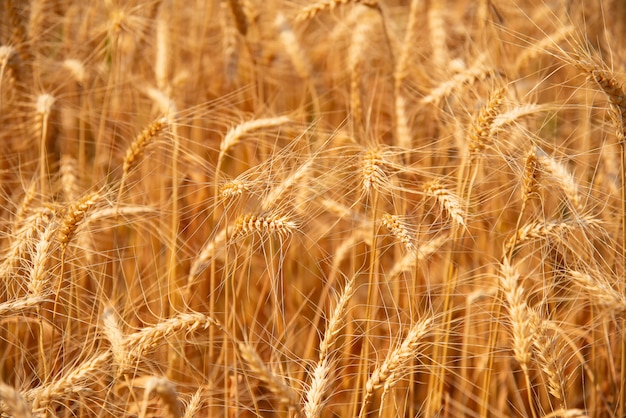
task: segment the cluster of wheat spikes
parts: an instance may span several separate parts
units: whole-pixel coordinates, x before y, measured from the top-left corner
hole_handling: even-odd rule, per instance
[[[214,0],[0,0],[0,417],[533,417],[626,417],[626,85],[626,3],[616,0],[334,0],[310,1]]]

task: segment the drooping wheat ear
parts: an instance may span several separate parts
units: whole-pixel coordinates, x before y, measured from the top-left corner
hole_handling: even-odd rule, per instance
[[[396,262],[387,275],[390,281],[391,280],[403,273],[413,271],[415,267],[415,262],[426,259],[435,253],[440,249],[442,245],[450,239],[450,237],[446,235],[441,235],[427,242],[417,246],[415,252],[406,254],[400,261]]]
[[[199,388],[192,396],[188,403],[184,413],[183,418],[193,418],[197,416],[201,409],[203,402],[203,397],[202,395],[203,389]]]
[[[109,364],[111,360],[111,352],[107,351],[94,356],[87,360],[69,369],[69,372],[49,383],[35,388],[26,393],[26,398],[32,402],[33,410],[37,410],[55,402],[62,400],[68,396],[74,396],[84,390],[88,389],[88,380],[108,369]]]
[[[48,295],[44,294],[38,295],[29,295],[20,298],[0,303],[0,317],[4,317],[10,315],[20,315],[24,312],[38,307],[45,302],[49,301]]]
[[[466,227],[466,220],[467,216],[464,208],[465,206],[461,201],[461,199],[446,188],[436,179],[425,184],[424,191],[427,195],[435,198],[442,207],[455,222],[462,227]]]
[[[58,239],[62,249],[65,250],[68,245],[75,235],[76,231],[85,218],[88,211],[99,202],[101,196],[97,191],[84,196],[69,207],[59,229]]]
[[[389,351],[383,363],[376,367],[368,379],[365,385],[365,390],[360,416],[362,416],[375,390],[383,387],[387,390],[394,386],[403,376],[411,373],[405,366],[413,359],[419,355],[418,351],[422,346],[424,337],[430,334],[433,328],[433,318],[429,317],[419,321],[412,326],[407,335],[400,345]]]
[[[536,155],[534,149],[532,149],[525,159],[522,187],[522,193],[523,201],[525,202],[538,192],[541,174],[540,166]]]
[[[260,129],[280,126],[289,122],[290,118],[286,116],[265,118],[249,120],[231,128],[227,133],[221,142],[217,165],[217,169],[221,168],[221,163],[224,157],[230,148],[239,142],[243,136],[253,131]]]
[[[456,89],[462,86],[469,86],[473,84],[477,81],[485,79],[490,76],[493,71],[492,69],[485,65],[485,57],[483,56],[478,58],[474,64],[470,67],[461,72],[457,73],[450,79],[442,83],[438,86],[431,90],[429,94],[420,99],[422,104],[431,104],[438,105],[442,99],[447,97]]]
[[[327,10],[332,11],[336,6],[344,5],[349,3],[360,4],[373,8],[378,7],[378,0],[323,0],[316,3],[310,5],[304,8],[298,13],[296,17],[296,21],[301,22],[313,18],[320,13]]]
[[[77,162],[75,158],[70,155],[66,154],[61,157],[60,164],[60,172],[61,188],[66,201],[73,202],[77,200],[78,192],[80,190],[77,172]]]
[[[505,306],[509,317],[513,340],[513,350],[515,358],[519,363],[525,374],[528,373],[531,356],[531,350],[534,337],[534,329],[531,320],[530,309],[527,304],[524,294],[524,289],[519,283],[520,276],[516,269],[512,267],[507,257],[504,257],[501,264],[501,272],[499,276],[499,282],[502,289],[505,300]]]
[[[382,218],[382,222],[396,239],[398,239],[404,246],[408,253],[415,254],[416,248],[413,238],[413,234],[411,234],[406,226],[402,221],[399,216],[386,213]]]
[[[369,149],[363,153],[362,164],[362,189],[367,195],[372,189],[379,190],[387,181],[387,175],[384,168],[387,164],[382,153],[379,149]]]
[[[493,121],[491,129],[493,134],[502,130],[521,119],[550,109],[550,106],[541,104],[521,104],[505,112],[498,114]]]
[[[537,363],[548,381],[547,390],[556,399],[560,401],[560,406],[564,406],[565,383],[566,383],[564,367],[564,361],[562,354],[559,350],[559,341],[555,335],[549,335],[545,321],[536,314],[531,315],[531,320],[535,325],[536,330],[534,334],[533,343],[533,353]]]
[[[275,213],[263,214],[253,214],[249,213],[240,216],[236,219],[232,234],[233,239],[247,236],[254,233],[261,235],[275,235],[281,238],[285,238],[297,231],[298,227],[297,223],[293,221],[287,216]]]
[[[281,182],[275,187],[271,189],[267,196],[262,200],[261,207],[262,211],[266,211],[275,206],[278,201],[285,192],[304,177],[309,171],[312,166],[314,161],[313,159],[310,159],[303,164],[287,178]]]
[[[581,210],[583,209],[583,204],[578,191],[578,185],[573,175],[572,175],[564,164],[549,156],[542,150],[536,146],[535,151],[538,160],[541,165],[542,171],[548,174],[556,181],[575,208]]]
[[[7,416],[18,418],[29,418],[33,417],[31,406],[20,392],[14,388],[0,381],[0,412],[9,414]]]
[[[113,356],[114,365],[120,365],[124,364],[126,357],[125,338],[121,329],[118,316],[113,307],[108,306],[104,310],[102,316],[103,332],[109,342]]]
[[[585,272],[570,270],[568,273],[573,282],[589,293],[589,296],[595,304],[603,308],[599,311],[613,314],[617,314],[626,311],[626,297],[614,288],[604,279],[602,275],[597,272]]]
[[[124,341],[124,345],[127,350],[127,355],[118,372],[123,373],[135,362],[141,359],[145,354],[159,345],[162,341],[171,336],[178,333],[183,332],[187,334],[192,333],[198,330],[205,330],[210,326],[215,326],[222,329],[220,323],[214,319],[206,315],[199,313],[184,313],[165,320],[153,326],[146,327],[141,330],[126,337]]]
[[[510,254],[510,251],[517,249],[520,246],[530,241],[538,239],[547,239],[551,237],[560,237],[564,233],[574,229],[573,225],[563,222],[547,222],[543,220],[538,220],[525,225],[516,231],[516,234],[508,239],[505,245],[505,250],[504,254]]]
[[[491,93],[487,102],[480,110],[478,114],[471,124],[469,132],[469,146],[471,157],[475,158],[492,144],[492,125],[497,115],[499,114],[503,99],[506,93],[506,88],[497,88]]]
[[[152,393],[156,393],[166,406],[166,416],[177,418],[181,416],[181,406],[178,397],[175,384],[166,378],[164,377],[159,377],[153,376],[148,378],[145,384],[143,406],[140,418],[146,417],[149,398]]]
[[[238,351],[242,359],[248,366],[250,372],[256,377],[263,382],[269,391],[275,396],[277,401],[297,411],[300,409],[299,401],[299,397],[296,391],[289,385],[287,381],[270,370],[254,348],[247,342],[238,340],[237,345]]]

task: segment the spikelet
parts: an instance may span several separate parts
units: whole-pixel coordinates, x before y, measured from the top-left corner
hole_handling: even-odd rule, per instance
[[[250,188],[248,183],[238,179],[235,179],[224,184],[220,187],[219,194],[220,197],[225,200],[232,199],[237,196],[241,196],[241,195]]]
[[[541,239],[547,239],[551,237],[559,237],[565,232],[570,231],[574,228],[573,225],[563,222],[548,222],[541,220],[526,224],[517,231],[515,236],[510,237],[505,244],[505,254],[509,254],[512,249],[515,249],[524,244],[532,240]]]

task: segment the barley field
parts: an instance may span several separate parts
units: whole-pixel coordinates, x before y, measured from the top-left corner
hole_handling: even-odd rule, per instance
[[[1,0],[0,11],[0,417],[381,417],[626,417],[626,44],[626,2],[615,0],[184,0]]]

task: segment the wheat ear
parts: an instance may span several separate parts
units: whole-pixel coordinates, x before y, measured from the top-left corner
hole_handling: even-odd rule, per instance
[[[150,394],[155,393],[166,404],[166,417],[177,418],[181,416],[181,407],[175,385],[168,378],[152,376],[153,377],[148,378],[145,384],[143,406],[140,418],[145,418],[147,415],[147,410]]]
[[[169,124],[168,119],[163,117],[154,121],[143,130],[135,139],[131,144],[126,153],[123,163],[123,171],[118,194],[118,202],[120,202],[124,189],[128,174],[138,160],[143,154],[145,150]]]
[[[425,95],[421,100],[421,104],[430,104],[437,105],[454,91],[462,86],[472,85],[477,81],[487,78],[493,71],[493,70],[484,64],[484,57],[479,57],[473,65],[456,74],[451,78],[443,82],[431,90],[429,94]]]
[[[262,235],[275,235],[281,238],[285,238],[293,234],[298,228],[297,223],[292,220],[287,216],[281,215],[275,213],[265,214],[253,214],[249,213],[240,216],[236,219],[232,233],[232,238],[235,239],[255,233]]]
[[[382,222],[396,239],[402,243],[408,253],[415,255],[417,249],[414,243],[413,238],[413,234],[411,234],[406,226],[402,221],[399,216],[386,213],[382,218]]]
[[[362,4],[369,7],[378,7],[378,0],[322,0],[308,6],[304,8],[300,11],[296,17],[296,21],[301,22],[313,18],[322,12],[327,11],[332,11],[335,7],[351,3],[358,4]]]
[[[264,383],[267,388],[276,398],[276,400],[292,409],[299,410],[299,396],[295,391],[285,380],[278,376],[269,369],[254,348],[248,343],[240,340],[237,344],[238,351],[241,357],[248,366],[250,371],[259,379]]]
[[[479,111],[470,128],[469,137],[469,147],[472,158],[474,158],[492,144],[492,126],[496,117],[500,112],[502,102],[506,92],[506,88],[496,88],[491,94],[485,105]]]
[[[399,346],[389,351],[383,363],[376,367],[368,379],[365,385],[365,391],[359,417],[363,416],[367,405],[373,395],[375,390],[384,387],[386,391],[395,385],[405,374],[410,373],[406,369],[406,365],[419,354],[418,351],[421,347],[423,343],[423,339],[432,331],[433,325],[433,318],[429,317],[419,321],[412,326],[405,338]]]
[[[427,195],[436,199],[441,206],[456,223],[462,227],[466,227],[466,220],[467,216],[463,208],[464,206],[459,197],[446,188],[437,180],[433,180],[424,185],[424,191]]]
[[[14,388],[0,381],[0,411],[11,413],[9,416],[16,418],[29,418],[33,417],[32,410],[28,402],[20,392]]]
[[[362,179],[362,189],[367,195],[372,189],[379,190],[387,181],[387,175],[384,169],[387,164],[382,153],[379,149],[369,149],[364,152],[362,158],[362,165],[361,169]]]
[[[524,288],[518,284],[519,278],[519,274],[511,265],[508,258],[504,257],[501,266],[500,283],[506,302],[506,308],[510,318],[513,337],[513,350],[515,358],[519,363],[524,374],[527,386],[528,400],[533,418],[537,418],[532,396],[532,387],[529,374],[529,366],[531,358],[531,349],[533,345],[535,335],[533,325],[531,321],[532,316],[524,296]]]

